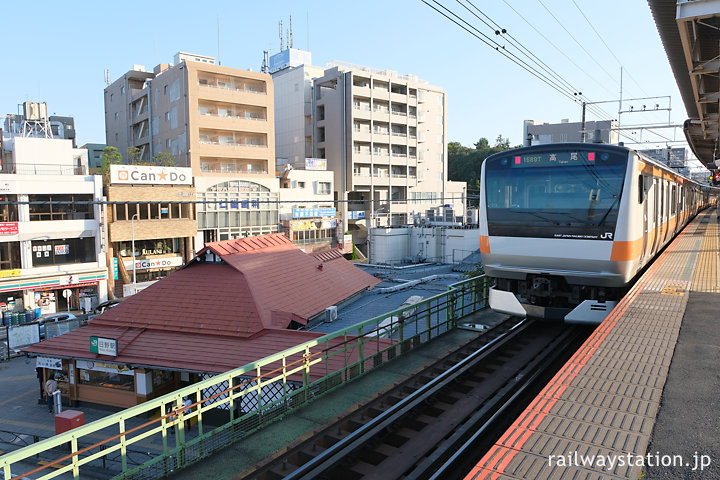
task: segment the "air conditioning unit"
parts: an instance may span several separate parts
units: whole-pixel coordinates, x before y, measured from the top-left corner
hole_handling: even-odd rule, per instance
[[[337,320],[337,306],[333,305],[334,306],[327,307],[325,310],[325,322],[327,323],[331,323]]]

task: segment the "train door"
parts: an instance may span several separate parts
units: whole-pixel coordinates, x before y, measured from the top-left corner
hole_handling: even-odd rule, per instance
[[[652,192],[653,203],[652,220],[652,241],[651,254],[654,255],[657,250],[658,240],[660,225],[660,214],[659,210],[660,200],[660,185],[658,179],[654,177],[653,181]]]

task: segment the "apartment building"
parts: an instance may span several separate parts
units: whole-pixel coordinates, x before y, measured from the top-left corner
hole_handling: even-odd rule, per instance
[[[2,141],[2,172],[0,176],[0,198],[11,203],[0,206],[0,308],[7,312],[21,312],[28,310],[42,314],[85,308],[107,300],[107,265],[104,253],[106,242],[103,234],[102,185],[102,177],[88,175],[87,152],[82,149],[74,149],[71,139],[38,138],[13,135],[13,128],[6,129]]]
[[[273,86],[270,75],[216,65],[214,58],[181,52],[175,55],[174,64],[162,64],[155,67],[151,74],[138,65],[105,89],[106,144],[117,147],[124,155],[130,147],[135,147],[139,161],[150,163],[160,160],[160,153],[169,154],[177,167],[191,167],[196,189],[198,232],[195,243],[196,251],[206,242],[278,232],[278,184],[275,174]]]
[[[395,72],[331,61],[319,77],[306,65],[288,66],[289,71],[279,71],[272,74],[279,90],[282,81],[293,84],[298,100],[302,95],[305,153],[312,144],[313,157],[327,159],[328,169],[334,172],[335,193],[344,226],[353,236],[353,240],[366,255],[368,228],[413,224],[415,218],[438,206],[452,216],[464,216],[465,183],[447,181],[447,94],[439,87],[432,86],[412,75],[399,75]],[[286,103],[276,99],[276,118],[288,122],[291,117],[297,126],[300,109],[293,105],[295,115],[288,114]],[[300,132],[278,123],[275,129],[279,132]],[[298,145],[299,135],[290,133],[293,137],[291,144]],[[312,87],[308,82],[299,83],[309,76],[313,77]],[[278,145],[288,140],[278,138]],[[293,155],[283,151],[280,155]],[[288,87],[282,90],[287,95]]]

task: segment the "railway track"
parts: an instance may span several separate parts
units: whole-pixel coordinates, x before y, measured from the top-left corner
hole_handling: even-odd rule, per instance
[[[247,472],[235,478],[264,480],[271,479],[341,479],[455,478],[464,474],[463,469],[483,454],[482,449],[490,445],[514,417],[513,413],[528,403],[534,394],[589,333],[588,328],[536,322],[511,318],[503,322],[368,404],[360,408],[252,472]]]

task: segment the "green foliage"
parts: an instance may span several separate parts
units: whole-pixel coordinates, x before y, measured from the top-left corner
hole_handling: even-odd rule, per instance
[[[139,165],[141,158],[141,152],[140,148],[132,146],[127,149],[127,155],[128,163],[132,165]]]
[[[462,146],[459,142],[450,142],[448,145],[448,180],[463,181],[467,182],[468,193],[470,196],[479,195],[481,170],[482,164],[488,156],[510,149],[510,140],[499,135],[496,139],[493,147],[486,138],[482,137],[474,144],[474,148]],[[470,205],[473,206],[477,205],[477,201],[470,200]]]
[[[154,165],[171,167],[176,166],[176,162],[174,156],[167,152],[162,151],[156,153],[153,157],[153,163]]]
[[[109,184],[110,176],[110,165],[118,164],[122,164],[122,156],[117,148],[111,146],[107,146],[101,154],[101,158],[100,171],[103,177],[103,183]]]
[[[477,263],[472,270],[465,272],[464,275],[467,279],[473,278],[479,276],[484,275],[484,269],[482,263]]]

